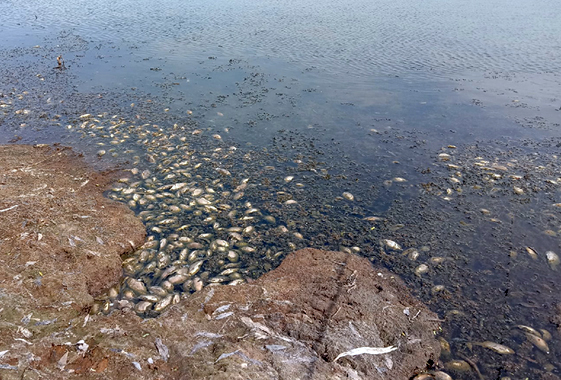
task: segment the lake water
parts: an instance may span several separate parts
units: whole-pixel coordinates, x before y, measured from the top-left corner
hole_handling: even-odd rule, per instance
[[[359,246],[361,254],[401,275],[416,294],[445,320],[442,336],[450,342],[453,352],[442,360],[470,358],[486,378],[558,378],[561,364],[558,326],[561,322],[559,273],[546,251],[561,253],[559,141],[561,130],[561,11],[556,1],[364,1],[337,2],[287,1],[107,1],[73,2],[0,0],[0,106],[0,143],[63,143],[75,147],[96,167],[150,170],[160,184],[172,185],[161,163],[178,163],[169,142],[160,138],[168,135],[177,147],[187,142],[192,162],[214,163],[198,180],[206,186],[220,178],[213,169],[227,164],[234,181],[223,188],[232,191],[243,177],[251,178],[244,200],[304,236],[290,243],[334,249]],[[530,343],[517,324],[552,332],[548,355]],[[260,248],[288,252],[293,246],[276,243],[268,223],[260,223]],[[255,264],[260,254],[248,255],[244,273],[252,278],[277,265],[283,254],[273,257],[265,268]],[[384,239],[394,240],[404,248],[418,248],[420,257],[414,260],[379,244]],[[508,357],[471,343],[493,341],[512,347],[518,354]],[[147,231],[157,240],[179,231],[174,227],[159,233],[148,220]],[[222,264],[208,259],[203,267],[212,277]],[[297,211],[277,206],[290,198],[298,201]],[[429,273],[416,276],[415,271],[422,262],[429,266]],[[219,156],[231,146],[238,148],[232,156]],[[66,69],[57,69],[57,56],[62,56]],[[120,195],[119,187],[107,195],[127,201]],[[134,202],[136,212],[152,211]],[[478,378],[474,371],[455,377]],[[93,122],[82,114],[102,115]],[[382,218],[381,223],[363,219],[373,216]],[[111,120],[125,120],[112,130]],[[353,193],[354,202],[344,197],[343,192]],[[123,124],[136,127],[116,132]],[[537,251],[536,260],[527,247]],[[142,183],[145,192],[152,184]]]

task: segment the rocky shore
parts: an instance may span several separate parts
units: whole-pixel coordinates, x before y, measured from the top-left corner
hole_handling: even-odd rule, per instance
[[[410,295],[400,279],[384,269],[374,268],[368,260],[347,253],[305,249],[290,254],[279,267],[255,281],[237,286],[211,285],[196,293],[187,294],[158,318],[142,319],[129,309],[113,311],[109,316],[89,314],[94,298],[119,282],[122,273],[121,256],[143,244],[145,227],[125,205],[103,198],[103,191],[114,178],[109,174],[94,173],[70,149],[11,145],[0,147],[0,362],[0,379],[83,378],[119,379],[407,379],[425,370],[428,361],[439,359],[440,347],[435,335],[439,328],[438,317]],[[339,356],[359,347],[392,348],[390,353]]]

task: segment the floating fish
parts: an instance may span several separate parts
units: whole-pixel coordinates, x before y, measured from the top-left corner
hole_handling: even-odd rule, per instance
[[[549,354],[550,353],[549,348],[545,340],[533,334],[527,333],[525,335],[530,342],[541,351],[547,354]]]
[[[526,333],[529,333],[541,338],[542,337],[540,333],[540,332],[531,327],[523,325],[517,325],[516,327],[520,329]]]
[[[429,269],[429,267],[425,264],[420,264],[415,270],[415,274],[419,276],[423,274],[424,274],[428,273]]]
[[[514,354],[515,352],[514,350],[504,345],[489,341],[485,341],[483,342],[476,342],[472,344],[476,345],[490,349],[500,354],[505,355],[510,354]]]
[[[354,195],[349,192],[345,192],[342,194],[344,198],[350,201],[354,201]]]
[[[532,259],[537,260],[538,258],[538,256],[537,251],[530,247],[526,247],[526,250]]]
[[[560,263],[560,259],[558,255],[552,251],[548,251],[544,254],[546,254],[546,258],[550,266],[553,270],[556,270],[557,267]]]
[[[385,245],[391,249],[401,251],[402,249],[402,248],[397,242],[387,239],[383,239],[382,241]]]

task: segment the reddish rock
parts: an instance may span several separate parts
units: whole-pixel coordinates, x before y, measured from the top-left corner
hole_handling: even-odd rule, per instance
[[[191,352],[209,338],[202,337],[191,342],[169,343],[174,350],[176,363],[183,376],[205,367],[204,363],[212,363],[204,376],[212,379],[241,378],[299,378],[316,379],[357,377],[373,379],[405,379],[410,377],[416,369],[425,367],[428,359],[438,359],[440,349],[433,333],[438,329],[437,316],[411,296],[401,281],[386,270],[373,268],[367,259],[339,252],[329,252],[313,249],[304,249],[289,255],[277,269],[268,273],[255,282],[230,289],[226,287],[207,288],[202,293],[191,296],[188,303],[203,304],[204,317],[196,325],[199,331],[224,331],[223,325],[236,333],[212,341],[211,345]],[[364,355],[343,358],[333,363],[339,353],[363,346],[374,347],[396,346],[397,350],[387,355]],[[161,318],[164,324],[177,326],[181,315],[192,315],[194,310],[187,310],[183,302]],[[241,370],[254,367],[261,369],[250,375]],[[199,357],[199,351],[205,356],[213,353],[212,361]],[[221,314],[232,312],[228,318],[220,319]],[[219,311],[230,305],[227,310]]]

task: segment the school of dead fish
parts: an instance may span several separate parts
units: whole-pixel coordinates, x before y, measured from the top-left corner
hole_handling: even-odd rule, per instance
[[[245,282],[257,263],[277,261],[281,256],[306,245],[306,238],[301,232],[292,230],[291,225],[270,214],[266,209],[256,207],[245,197],[245,192],[256,185],[253,173],[238,173],[233,165],[227,164],[233,160],[251,161],[251,153],[242,153],[235,146],[225,147],[222,137],[217,134],[212,135],[213,146],[198,150],[191,147],[187,135],[199,136],[204,132],[199,129],[188,131],[176,124],[170,133],[159,126],[150,124],[136,125],[115,116],[83,114],[78,125],[68,125],[67,129],[77,131],[85,138],[102,138],[97,156],[125,154],[131,157],[133,167],[129,169],[130,176],[121,178],[108,194],[109,198],[125,203],[141,218],[147,229],[148,236],[144,245],[122,263],[125,276],[119,289],[110,289],[105,298],[96,303],[92,311],[108,313],[115,308],[133,308],[139,315],[154,316],[180,300],[183,294],[198,291],[209,285],[235,285]],[[298,207],[298,202],[289,191],[277,191],[278,202],[285,208]],[[128,140],[135,140],[137,148],[122,151],[108,146],[121,144]],[[305,186],[293,176],[285,176],[283,183],[300,189]],[[279,245],[265,244],[262,239],[263,235],[278,236]],[[350,192],[345,192],[338,198],[352,202],[356,199]],[[340,247],[347,252],[359,253],[360,247]],[[275,170],[272,166],[264,170]]]

